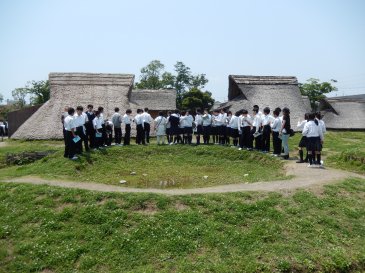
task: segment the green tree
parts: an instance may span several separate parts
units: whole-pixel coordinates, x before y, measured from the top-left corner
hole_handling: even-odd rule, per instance
[[[136,88],[139,89],[158,89],[163,88],[163,85],[161,79],[161,74],[164,69],[165,66],[158,60],[152,60],[147,66],[142,68],[140,71],[141,73],[140,80],[141,81],[136,83]]]
[[[31,97],[30,101],[32,105],[35,105],[44,103],[49,100],[50,96],[50,89],[48,80],[46,81],[32,81],[28,83],[29,85],[27,86],[28,92],[31,96]]]
[[[308,97],[311,105],[312,109],[316,109],[316,102],[326,97],[324,95],[333,91],[337,91],[337,87],[333,86],[330,82],[322,82],[318,79],[313,78],[309,78],[306,83],[302,84],[300,82],[299,87],[302,95]],[[332,80],[330,81],[334,82],[338,81]]]
[[[204,91],[204,92],[199,89],[195,87],[192,88],[192,89],[182,95],[182,102],[181,104],[182,108],[187,109],[195,110],[196,109],[211,109],[215,101],[212,97],[212,93],[208,91]]]
[[[17,88],[13,90],[12,93],[13,98],[18,106],[21,108],[23,108],[26,104],[26,97],[28,94],[28,89],[26,88]]]

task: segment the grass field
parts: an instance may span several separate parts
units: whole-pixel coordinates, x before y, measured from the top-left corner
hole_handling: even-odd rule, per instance
[[[198,272],[361,272],[365,267],[365,180],[350,179],[340,184],[326,186],[323,191],[314,193],[302,190],[286,197],[278,193],[240,193],[168,197],[149,194],[113,194],[39,186],[0,183],[0,272]]]

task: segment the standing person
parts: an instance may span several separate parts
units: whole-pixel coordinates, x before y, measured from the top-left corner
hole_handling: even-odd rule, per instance
[[[225,145],[226,144],[227,136],[227,123],[228,125],[227,118],[227,113],[225,109],[221,109],[220,111],[219,118],[221,122],[221,125],[220,138],[219,142],[221,145]]]
[[[75,131],[76,133],[76,128],[74,124],[74,119],[75,109],[71,107],[69,108],[68,109],[68,115],[64,119],[65,137],[66,138],[65,145],[64,157],[73,160],[79,159],[77,158],[79,157],[75,156],[76,152],[74,139],[76,136]]]
[[[130,145],[131,125],[132,120],[131,115],[132,111],[129,109],[127,109],[126,112],[123,117],[123,122],[125,125],[124,146],[129,145]]]
[[[157,118],[155,120],[155,126],[154,130],[156,131],[157,145],[164,145],[165,143],[166,127],[167,119],[163,116],[163,112],[160,111]]]
[[[171,137],[170,141],[171,139],[170,145],[172,145],[178,142],[180,131],[179,124],[180,126],[180,119],[179,110],[176,109],[171,115],[170,114],[169,120],[171,127],[170,126]],[[173,138],[174,135],[174,140]]]
[[[113,138],[113,122],[107,119],[106,121],[105,119],[105,123],[106,139],[106,146],[111,146],[111,145]]]
[[[208,145],[209,143],[211,131],[212,117],[209,113],[207,109],[204,110],[204,114],[202,117],[203,136],[203,140],[204,144]]]
[[[150,133],[151,123],[154,121],[149,113],[149,109],[148,108],[144,108],[144,113],[142,115],[143,118],[145,139],[148,145],[150,142]]]
[[[86,130],[86,134],[89,142],[89,147],[91,148],[95,148],[95,132],[93,124],[93,119],[94,121],[95,115],[93,109],[93,105],[89,104],[87,107],[87,111],[85,113],[87,116],[88,120],[85,125]]]
[[[253,108],[253,117],[251,133],[255,140],[255,148],[257,151],[261,151],[262,147],[262,134],[261,130],[262,120],[259,114],[259,112],[258,108]]]
[[[115,112],[112,116],[111,121],[113,123],[114,129],[115,141],[115,145],[121,145],[122,135],[122,131],[121,127],[122,121],[122,117],[120,113],[119,112],[120,109],[117,107],[113,110],[115,110]]]
[[[166,128],[166,135],[168,144],[169,144],[172,142],[171,138],[172,140],[171,131],[171,125],[170,121],[171,111],[168,111],[167,115]]]
[[[230,117],[229,123],[227,126],[230,130],[230,134],[228,134],[232,137],[233,141],[233,147],[237,147],[238,145],[239,130],[240,124],[240,112],[236,112],[235,115]]]
[[[308,121],[304,126],[303,130],[302,135],[307,137],[307,146],[309,163],[308,167],[312,167],[315,165],[322,166],[321,157],[321,145],[323,144],[324,138],[323,132],[317,120],[315,120],[315,115],[316,114],[312,113],[308,115]],[[316,161],[316,157],[317,155],[317,159]]]
[[[145,134],[144,127],[143,110],[141,109],[137,109],[137,114],[134,119],[134,121],[136,124],[137,135],[136,136],[136,143],[139,145],[144,144],[142,145],[146,145],[145,140]]]
[[[306,143],[307,137],[303,135],[300,141],[298,147],[299,153],[299,157],[300,159],[295,163],[304,163],[307,161],[308,163],[308,150],[306,153],[306,159],[304,159],[304,153],[303,149],[306,148],[307,144]],[[297,129],[303,131],[305,124],[307,123],[309,114],[307,113],[306,113],[303,121],[298,121],[297,125]]]
[[[239,126],[240,132],[240,146],[239,150],[246,149],[250,151],[253,150],[253,136],[251,133],[252,119],[247,110],[244,108],[241,112],[240,121],[240,128]]]
[[[65,106],[67,107],[64,107],[64,111],[61,116],[61,121],[63,129],[63,132],[64,142],[66,146],[66,130],[64,126],[64,119],[69,115],[68,112],[69,107]]]
[[[270,114],[270,109],[269,107],[265,107],[263,111],[264,114],[262,116],[262,128],[263,126],[262,133],[263,133],[262,138],[262,149],[264,153],[269,153],[270,151],[270,140],[271,130],[271,126],[270,126],[274,119]]]
[[[83,111],[83,107],[81,106],[77,106],[75,115],[74,116],[74,122],[76,129],[76,134],[82,139],[76,143],[76,153],[80,155],[83,151],[82,142],[84,142],[85,150],[87,151],[91,150],[89,148],[88,141],[87,137],[85,133],[85,125],[88,121],[88,117],[87,116]]]
[[[105,125],[104,112],[104,108],[100,106],[99,108],[98,106],[98,111],[100,116],[98,117],[101,119],[102,125],[102,142],[103,146],[108,146],[106,145],[107,143],[107,137]]]
[[[279,156],[281,153],[282,140],[279,137],[279,133],[281,129],[281,125],[282,123],[279,117],[280,112],[277,110],[273,110],[274,120],[271,126],[273,138],[273,156]]]
[[[184,117],[183,115],[180,119],[180,123],[182,124],[184,136],[184,140],[185,144],[191,144],[192,142],[193,124],[194,119],[193,118],[190,114],[189,111],[186,111]]]
[[[281,137],[284,150],[284,154],[282,155],[283,159],[289,160],[289,147],[288,142],[290,135],[291,126],[290,121],[290,112],[289,108],[285,107],[282,112],[283,112],[282,126],[281,127],[279,134]]]
[[[95,111],[95,117],[92,122],[94,127],[95,135],[94,149],[99,149],[99,148],[104,146],[103,142],[103,138],[102,134],[103,126],[102,126],[104,121],[101,117],[99,111]]]
[[[232,117],[233,116],[231,111],[228,111],[227,114],[227,116],[225,120],[225,126],[226,130],[225,131],[225,144],[229,145],[230,144],[230,140],[231,132],[230,121]]]
[[[200,109],[197,109],[195,117],[195,122],[194,120],[196,127],[196,133],[195,131],[196,137],[196,144],[199,145],[200,145],[200,137],[203,133],[203,120],[202,116],[201,111]]]

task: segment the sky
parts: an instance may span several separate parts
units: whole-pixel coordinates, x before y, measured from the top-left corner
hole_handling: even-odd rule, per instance
[[[164,0],[114,0],[31,0],[0,0],[0,93],[7,99],[11,99],[11,91],[18,87],[23,87],[30,80],[46,80],[51,72],[134,73],[138,81],[140,69],[153,60],[160,60],[165,66],[165,71],[172,71],[176,61],[183,61],[194,74],[205,73],[209,81],[206,87],[216,100],[223,101],[227,99],[228,89],[228,75],[273,75],[296,76],[301,83],[310,78],[317,78],[322,81],[337,80],[338,91],[329,96],[360,94],[365,92],[365,0],[265,0],[247,1],[186,0],[182,1]]]

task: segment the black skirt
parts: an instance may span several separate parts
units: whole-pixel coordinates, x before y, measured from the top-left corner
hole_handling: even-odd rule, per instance
[[[233,138],[238,138],[239,136],[239,130],[234,128],[230,128],[230,136]]]
[[[193,132],[193,128],[191,127],[184,127],[183,129],[183,133],[186,134],[192,134]]]
[[[196,134],[201,135],[199,134],[203,134],[203,126],[202,125],[198,125],[196,129]]]
[[[307,137],[306,136],[302,136],[302,137],[299,143],[298,147],[304,148],[302,147],[307,147]]]
[[[308,151],[321,151],[321,144],[320,137],[307,137],[306,144],[307,144],[306,146]]]

